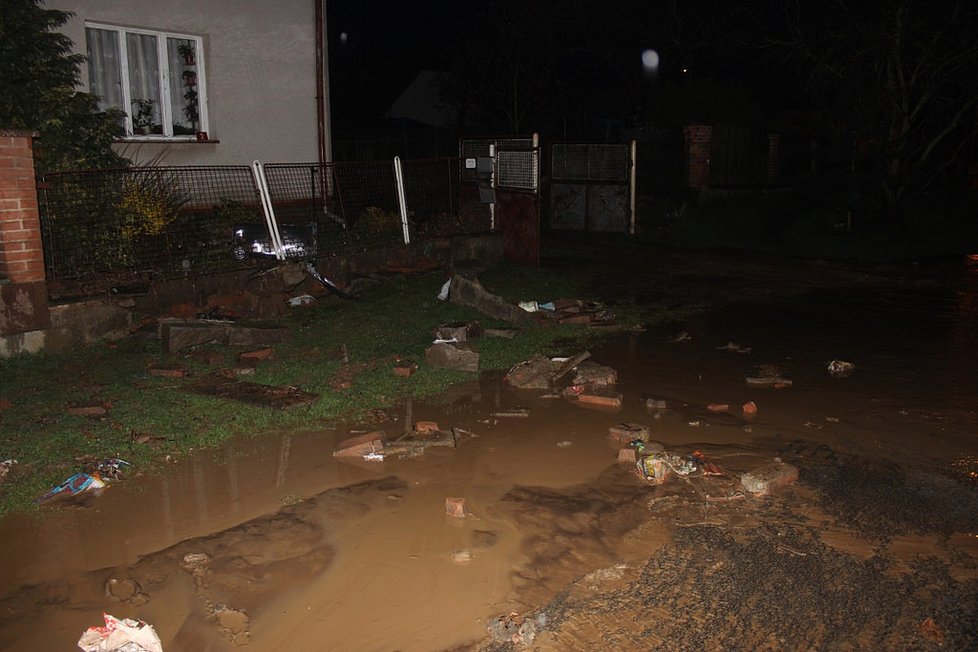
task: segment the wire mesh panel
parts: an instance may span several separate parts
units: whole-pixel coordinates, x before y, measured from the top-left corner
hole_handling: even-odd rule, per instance
[[[406,161],[402,164],[406,201],[412,233],[421,236],[444,236],[488,232],[491,227],[491,215],[488,205],[481,202],[476,194],[462,192],[460,175],[465,160],[457,158],[443,158]]]
[[[534,149],[519,151],[512,151],[500,149],[496,153],[496,187],[536,191],[539,185],[539,150]]]
[[[347,250],[348,245],[345,220],[342,215],[332,166],[315,163],[301,164],[269,164],[264,166],[270,196],[283,242],[286,258],[310,258],[321,252],[333,253]]]
[[[257,190],[248,166],[196,166],[192,167],[153,167],[46,174],[39,184],[40,211],[49,291],[53,297],[93,295],[114,288],[145,284],[156,278],[169,278],[224,270],[237,265],[232,253],[236,228],[262,229],[263,221]]]
[[[597,144],[559,143],[552,146],[552,179],[556,181],[601,182],[626,183],[629,177],[630,146],[621,144]]]
[[[403,228],[399,208],[393,165],[393,161],[374,161],[370,162],[335,162],[328,165],[332,170],[332,177],[335,182],[338,213],[345,227],[348,246],[353,250],[364,250],[383,247],[403,241]]]

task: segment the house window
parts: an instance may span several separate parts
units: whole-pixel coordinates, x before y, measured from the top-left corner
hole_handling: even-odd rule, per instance
[[[100,110],[116,108],[125,113],[124,128],[127,137],[153,139],[196,140],[198,132],[208,132],[205,97],[201,38],[196,36],[86,24],[90,92],[96,96]]]

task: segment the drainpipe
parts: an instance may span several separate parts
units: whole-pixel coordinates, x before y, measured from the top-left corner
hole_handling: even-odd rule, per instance
[[[316,0],[315,5],[316,43],[316,86],[318,154],[320,165],[332,161],[332,153],[330,133],[330,113],[329,92],[327,83],[328,67],[328,48],[326,42],[327,29],[326,0]]]

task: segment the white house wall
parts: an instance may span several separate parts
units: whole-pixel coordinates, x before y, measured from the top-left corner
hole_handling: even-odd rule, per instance
[[[165,151],[163,164],[247,164],[256,158],[266,162],[305,162],[318,160],[315,0],[170,0],[164,1],[88,0],[49,0],[44,6],[75,14],[62,31],[73,40],[76,53],[86,53],[85,21],[124,27],[189,34],[202,37],[207,98],[208,138],[216,142],[122,143],[119,149],[139,163]],[[83,88],[88,89],[87,67],[83,66]]]

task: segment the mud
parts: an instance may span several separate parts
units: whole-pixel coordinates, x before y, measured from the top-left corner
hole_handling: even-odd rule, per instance
[[[809,268],[693,266],[673,258],[649,266],[658,277],[636,277],[620,291],[636,300],[669,302],[710,297],[713,274],[724,273],[730,307],[638,334],[622,335],[591,351],[594,362],[615,368],[624,406],[616,413],[588,410],[538,391],[507,389],[498,376],[484,376],[431,401],[398,407],[390,418],[307,433],[272,433],[174,463],[167,474],[114,484],[98,498],[33,517],[11,517],[1,521],[0,649],[71,649],[84,628],[101,621],[101,611],[153,623],[167,650],[262,650],[875,649],[975,649],[978,637],[978,487],[974,481],[978,345],[978,285],[972,268],[887,275]],[[607,430],[623,422],[648,425],[652,440],[683,457],[699,450],[724,474],[678,478],[653,486],[616,461],[618,447]],[[431,447],[418,457],[371,462],[332,458],[335,442],[376,427],[396,438],[418,419],[466,432],[455,447]],[[743,495],[738,476],[776,458],[800,467],[800,482],[762,498]],[[746,379],[761,365],[775,365],[791,385],[751,386]],[[851,360],[857,367],[849,379],[831,376],[826,365],[833,359]],[[446,497],[465,498],[464,519],[446,515]],[[748,401],[757,405],[756,415],[741,412]],[[492,416],[520,412],[522,419]]]

